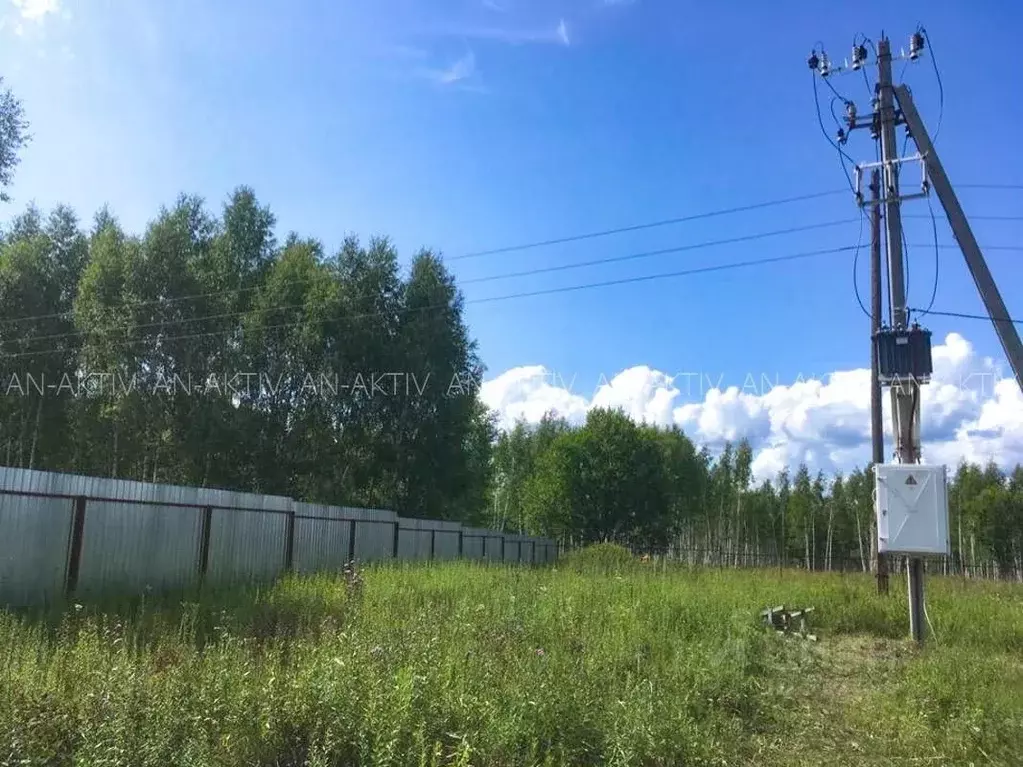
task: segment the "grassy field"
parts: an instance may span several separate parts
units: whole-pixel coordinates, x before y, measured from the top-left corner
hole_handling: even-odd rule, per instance
[[[904,641],[907,623],[904,584],[894,578],[890,597],[878,598],[868,577],[769,571],[658,571],[648,565],[626,566],[618,573],[564,565],[555,570],[486,568],[463,563],[433,567],[368,569],[361,587],[349,588],[341,577],[293,578],[266,588],[106,607],[88,606],[53,615],[0,615],[0,765],[510,765],[1023,764],[1023,589],[1013,585],[928,578],[927,607],[937,638],[921,651]],[[781,603],[816,607],[817,643],[779,637],[758,627],[759,609]]]

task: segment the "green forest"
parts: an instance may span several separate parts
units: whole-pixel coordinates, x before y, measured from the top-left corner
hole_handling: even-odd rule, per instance
[[[67,206],[44,213],[31,206],[10,218],[0,232],[0,465],[287,495],[316,502],[394,509],[404,516],[454,520],[554,537],[571,544],[608,540],[651,551],[668,549],[689,560],[738,565],[785,561],[811,569],[871,569],[872,479],[867,465],[845,476],[824,476],[795,465],[772,481],[752,483],[752,446],[744,441],[713,454],[678,430],[636,424],[619,411],[591,410],[584,424],[573,426],[555,417],[502,432],[478,395],[485,367],[463,316],[463,295],[439,255],[425,250],[403,260],[388,239],[348,239],[334,252],[314,238],[291,233],[278,240],[274,214],[244,185],[232,192],[217,213],[200,198],[185,195],[155,214],[142,234],[126,232],[106,208],[85,223]],[[955,468],[950,500],[954,557],[943,565],[948,571],[1023,577],[1023,471],[965,465]],[[18,151],[27,138],[20,106],[8,92],[0,102],[0,192],[11,186]]]

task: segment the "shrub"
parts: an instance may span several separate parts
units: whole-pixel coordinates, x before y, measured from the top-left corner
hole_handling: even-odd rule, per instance
[[[559,560],[559,565],[564,568],[576,572],[613,574],[631,571],[638,565],[638,561],[626,547],[612,543],[599,543],[586,546],[568,553]]]

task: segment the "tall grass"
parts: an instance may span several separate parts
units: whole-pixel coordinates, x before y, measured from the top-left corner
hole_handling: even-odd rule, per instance
[[[1023,747],[1023,681],[1018,658],[1023,646],[1023,606],[1018,588],[928,579],[927,607],[939,641],[920,654],[896,641],[906,631],[906,603],[893,580],[893,597],[878,598],[866,577],[742,571],[666,572],[599,555],[552,570],[489,568],[470,564],[367,570],[362,588],[350,588],[340,577],[289,578],[271,586],[112,606],[72,607],[58,615],[0,615],[0,764],[177,765],[642,765],[816,763],[812,749],[794,762],[784,739],[792,732],[805,732],[823,748],[839,726],[864,742],[839,762],[878,758],[890,763],[924,749],[952,760],[1000,756]],[[815,606],[821,641],[815,645],[782,640],[758,627],[759,609],[781,603]],[[828,692],[842,665],[863,669],[852,688]],[[820,723],[820,701],[847,694],[837,721]],[[849,643],[864,635],[884,644],[880,649]]]

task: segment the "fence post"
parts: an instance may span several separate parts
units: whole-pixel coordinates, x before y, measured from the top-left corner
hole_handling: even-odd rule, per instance
[[[74,501],[68,559],[65,583],[65,595],[70,596],[76,591],[79,577],[84,533],[85,516],[87,500],[85,496],[77,496]]]
[[[398,520],[395,520],[394,526],[393,541],[393,558],[396,559],[398,558],[399,550],[399,538],[400,524]]]
[[[430,557],[431,561],[435,559],[435,542],[436,530],[431,528]]]
[[[357,522],[354,519],[350,521],[348,548],[348,562],[354,562],[355,556],[356,526]]]
[[[294,540],[295,518],[295,512],[293,508],[287,512],[286,523],[285,548],[285,571],[290,573],[293,569]]]
[[[201,528],[199,554],[199,583],[201,587],[205,581],[207,576],[209,563],[210,541],[213,509],[211,505],[201,508]]]
[[[463,551],[464,545],[463,536],[464,530],[460,527],[458,531],[458,550],[457,555],[459,559],[463,559]]]
[[[487,546],[487,537],[485,533],[481,538],[481,548],[482,546],[481,560],[485,562],[487,559],[487,552],[486,554]]]

